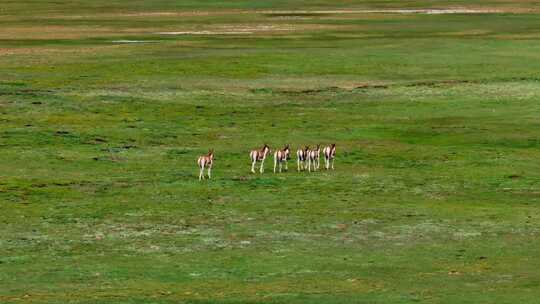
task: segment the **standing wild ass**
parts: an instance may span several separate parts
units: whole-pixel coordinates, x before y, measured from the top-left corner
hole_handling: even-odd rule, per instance
[[[203,155],[199,157],[197,162],[200,169],[199,180],[205,179],[204,178],[204,169],[207,168],[207,172],[209,180],[211,177],[211,171],[213,163],[214,155],[214,150],[210,149],[207,155]]]
[[[290,160],[290,149],[288,143],[284,148],[283,150],[279,150],[275,151],[274,156],[274,173],[276,173],[276,168],[279,163],[279,171],[281,174],[282,170],[282,166],[284,162],[285,164],[285,170],[288,171],[288,164],[287,162],[289,158]]]
[[[250,157],[252,162],[251,171],[253,173],[255,173],[255,166],[257,161],[261,161],[260,169],[260,173],[264,173],[264,161],[266,157],[270,152],[270,148],[269,146],[265,144],[261,150],[252,150],[250,153]]]
[[[334,170],[334,161],[336,150],[336,145],[334,144],[330,145],[332,146],[328,146],[323,149],[323,153],[325,158],[325,166],[327,170],[328,170],[330,166],[330,161],[332,170]]]
[[[319,169],[320,165],[320,145],[318,144],[315,150],[308,150],[307,156],[308,164],[308,171],[311,172],[311,166],[313,163],[313,171],[317,171]]]
[[[297,150],[297,170],[300,171],[305,170],[305,168],[309,146],[305,146],[305,147],[306,148]]]

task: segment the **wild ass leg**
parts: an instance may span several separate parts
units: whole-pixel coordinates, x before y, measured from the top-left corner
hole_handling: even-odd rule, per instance
[[[263,173],[264,171],[264,158],[261,162],[260,169],[260,173]]]
[[[274,168],[273,172],[276,173],[276,169],[278,161],[276,156],[274,156]]]
[[[285,161],[285,171],[288,171],[288,163],[289,162]]]
[[[200,180],[204,179],[204,166],[200,166],[200,170],[199,179]]]
[[[333,171],[334,169],[334,159],[330,160],[332,161],[331,167]]]
[[[208,178],[211,179],[211,173],[212,165],[209,165],[207,170],[208,172]]]
[[[252,160],[251,172],[254,173],[255,173],[255,170],[256,160]]]

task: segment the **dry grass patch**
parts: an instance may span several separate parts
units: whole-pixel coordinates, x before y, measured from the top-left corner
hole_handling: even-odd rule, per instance
[[[18,40],[27,39],[39,40],[56,39],[78,39],[102,37],[110,37],[132,35],[138,35],[146,33],[150,33],[158,30],[154,28],[116,28],[97,26],[9,26],[0,31],[0,39],[14,39]]]
[[[438,34],[441,36],[454,36],[458,37],[471,36],[478,36],[487,35],[491,34],[491,31],[477,29],[474,29],[470,30],[463,31],[449,32],[445,32]]]
[[[74,19],[72,20],[81,19],[103,19],[124,18],[128,19],[133,18],[151,18],[174,17],[200,17],[217,16],[241,14],[245,14],[247,11],[239,10],[217,10],[213,11],[173,11],[135,12],[131,12],[123,13],[119,12],[111,13],[97,13],[90,15],[76,15],[56,14],[40,17],[43,19]]]
[[[508,40],[536,40],[540,39],[540,33],[520,33],[518,34],[500,34],[494,35],[492,36],[499,39]]]
[[[74,55],[95,53],[99,52],[108,51],[122,47],[121,45],[109,45],[105,46],[102,46],[66,48],[38,47],[20,47],[4,48],[0,48],[0,57],[4,56],[17,55],[51,55],[58,54],[67,55],[71,54]],[[50,58],[43,58],[43,60],[50,61]]]

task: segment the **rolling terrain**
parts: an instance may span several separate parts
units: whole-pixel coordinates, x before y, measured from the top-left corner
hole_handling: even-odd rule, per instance
[[[153,1],[47,1],[32,0],[3,2],[0,18],[0,303],[520,303],[537,303],[540,293],[540,149],[540,14],[533,1]],[[250,174],[249,151],[266,143],[274,150],[290,143],[294,154],[300,146],[337,143],[336,171],[297,172],[294,157],[289,163],[289,172],[272,174],[272,158],[267,159],[265,174]],[[199,183],[196,159],[212,147],[216,154],[212,180]]]

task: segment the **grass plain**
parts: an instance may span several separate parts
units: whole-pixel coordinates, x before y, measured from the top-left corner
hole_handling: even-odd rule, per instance
[[[108,1],[3,1],[0,22],[0,303],[536,303],[540,295],[540,205],[540,15],[532,1]],[[291,161],[289,173],[273,174],[268,160],[265,174],[249,174],[249,151],[267,142],[273,149],[290,142],[294,149],[305,144],[338,144],[335,172],[297,173]],[[441,14],[366,12],[374,9],[458,8],[493,10],[488,13]],[[196,158],[210,148],[217,150],[213,180],[197,182]]]

